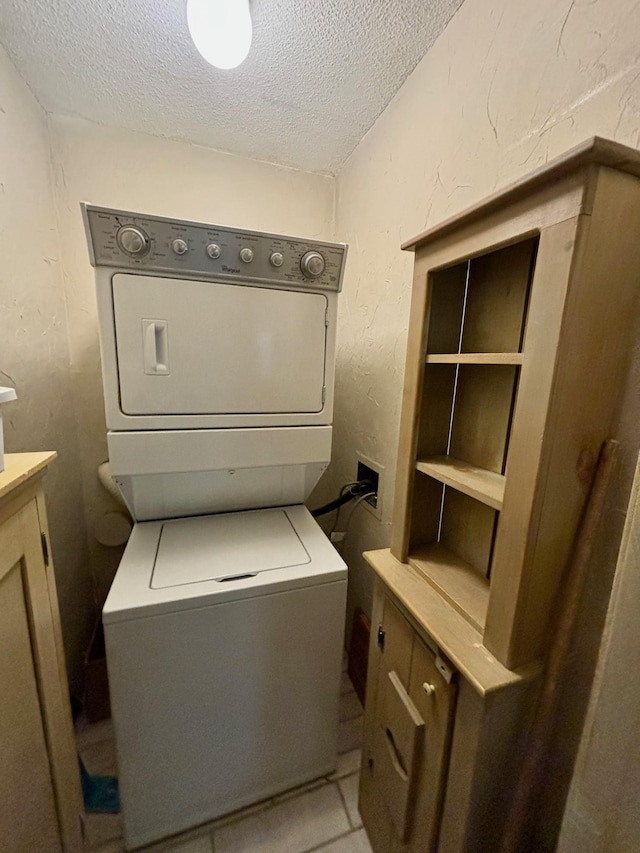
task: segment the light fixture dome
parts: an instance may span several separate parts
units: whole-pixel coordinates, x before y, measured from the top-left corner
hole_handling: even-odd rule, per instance
[[[215,67],[226,70],[239,66],[247,56],[252,42],[252,25],[248,0],[187,0],[187,21],[190,34],[196,47],[205,60]]]

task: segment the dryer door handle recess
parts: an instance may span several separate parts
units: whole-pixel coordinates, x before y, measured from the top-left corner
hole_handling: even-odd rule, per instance
[[[168,354],[168,321],[162,320],[142,319],[142,327],[144,362],[144,372],[148,375],[166,375],[170,374]]]

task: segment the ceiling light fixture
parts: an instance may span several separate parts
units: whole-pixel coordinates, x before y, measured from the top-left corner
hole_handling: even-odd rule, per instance
[[[205,60],[215,67],[226,70],[239,66],[248,55],[252,40],[252,25],[248,0],[187,0],[187,22],[191,37],[196,47]]]

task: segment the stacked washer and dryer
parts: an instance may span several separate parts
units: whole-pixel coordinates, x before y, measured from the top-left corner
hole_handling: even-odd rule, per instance
[[[346,591],[346,567],[303,504],[330,461],[337,295],[340,291],[347,246],[82,205],[96,281],[110,469],[136,523],[103,610],[126,846],[130,849],[196,825],[331,772],[336,762],[337,721]]]

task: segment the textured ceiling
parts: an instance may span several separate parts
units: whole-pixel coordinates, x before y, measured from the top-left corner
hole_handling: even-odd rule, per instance
[[[231,71],[218,71],[203,61],[190,41],[186,24],[186,0],[0,0],[0,39],[46,111],[78,116],[102,123],[196,143],[314,171],[336,171],[376,119],[460,5],[463,0],[251,0],[254,34],[250,55],[243,65]]]

